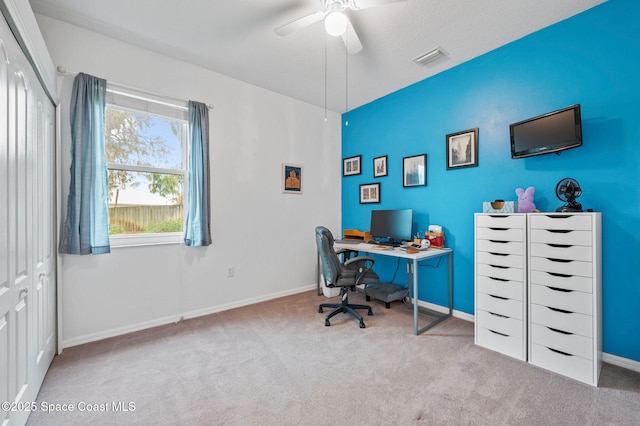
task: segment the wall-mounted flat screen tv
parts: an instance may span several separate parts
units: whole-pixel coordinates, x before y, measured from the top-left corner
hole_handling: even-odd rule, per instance
[[[522,121],[510,125],[511,153],[512,158],[521,158],[555,152],[577,147],[582,145],[582,135],[580,105],[578,104]]]

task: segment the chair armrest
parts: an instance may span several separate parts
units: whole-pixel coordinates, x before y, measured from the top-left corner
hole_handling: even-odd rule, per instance
[[[372,266],[374,262],[375,264],[375,260],[373,257],[369,256],[356,256],[358,257],[351,258],[344,262],[345,267],[346,266],[357,261],[368,261],[372,262]]]
[[[345,255],[345,259],[349,259],[352,253],[353,253],[357,254],[359,252],[357,250],[347,249],[344,248],[336,250],[336,254],[339,256],[340,255]]]
[[[353,263],[358,262],[366,262],[365,265],[366,267],[358,275],[356,279],[355,285],[359,285],[362,278],[365,274],[371,270],[375,262],[374,258],[370,256],[357,256],[359,257],[352,258],[343,263],[347,266]]]

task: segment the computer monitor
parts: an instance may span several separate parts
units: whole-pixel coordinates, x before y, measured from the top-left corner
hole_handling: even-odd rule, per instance
[[[412,233],[413,213],[412,209],[402,209],[400,210],[373,210],[371,213],[370,233],[372,237],[379,240],[385,240],[381,242],[394,245],[398,245],[403,241],[408,241],[412,239]]]

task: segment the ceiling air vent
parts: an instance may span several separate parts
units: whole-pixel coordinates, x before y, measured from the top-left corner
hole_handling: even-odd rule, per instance
[[[416,64],[424,66],[435,61],[440,58],[445,56],[444,51],[440,47],[436,47],[428,52],[413,59]]]

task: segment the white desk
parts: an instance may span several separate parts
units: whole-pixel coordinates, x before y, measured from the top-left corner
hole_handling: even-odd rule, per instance
[[[409,255],[406,251],[396,247],[391,249],[381,250],[379,246],[365,243],[354,244],[350,243],[342,243],[337,240],[334,246],[337,249],[344,249],[373,254],[406,259],[410,269],[409,274],[409,280],[412,280],[413,288],[412,294],[414,319],[414,334],[417,335],[452,316],[453,295],[452,286],[452,249],[448,248],[438,249],[432,248]],[[427,259],[434,259],[443,256],[448,256],[448,307],[449,311],[447,314],[435,315],[436,319],[421,328],[418,327],[418,263]]]

